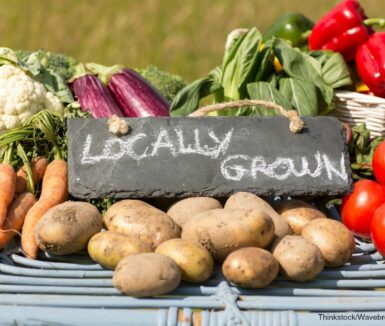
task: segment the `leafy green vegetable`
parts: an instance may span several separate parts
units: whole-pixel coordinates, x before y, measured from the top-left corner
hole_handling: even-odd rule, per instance
[[[237,100],[245,97],[247,94],[246,86],[248,82],[255,80],[256,66],[260,52],[259,50],[262,42],[262,35],[256,28],[252,28],[238,39],[233,44],[225,53],[222,68],[222,72],[221,83],[224,90],[224,95],[227,100]]]
[[[43,51],[33,52],[27,56],[25,53],[22,59],[18,59],[16,54],[13,50],[6,48],[0,48],[0,64],[9,64],[14,65],[22,69],[34,79],[43,84],[46,89],[55,95],[64,103],[70,103],[74,100],[70,90],[61,76],[55,72],[46,68],[47,67],[43,64],[47,59],[47,54]]]
[[[333,88],[324,79],[322,73],[322,66],[317,60],[308,54],[292,47],[284,41],[279,39],[275,39],[274,46],[274,53],[283,67],[283,69],[288,76],[300,80],[314,84],[317,88],[322,97],[322,101],[329,107],[332,106],[333,96]]]
[[[157,66],[150,65],[142,69],[136,69],[141,76],[151,83],[154,87],[158,89],[163,96],[169,101],[173,100],[178,92],[187,85],[186,81],[180,76],[169,73],[161,70]]]
[[[300,116],[313,116],[317,115],[318,111],[317,102],[317,94],[316,89],[314,85],[305,81],[294,78],[284,77],[279,80],[279,91],[290,103],[292,107],[297,110]]]
[[[34,79],[40,82],[44,85],[47,90],[54,94],[64,103],[70,103],[74,100],[71,92],[68,86],[59,74],[47,69],[42,63],[45,58],[45,54],[42,52],[34,52],[24,61],[19,61],[20,65],[31,74]]]
[[[247,87],[250,99],[262,100],[275,103],[281,106],[286,109],[290,109],[291,107],[290,103],[278,90],[271,86],[271,84],[267,82],[256,82],[254,83],[249,83]],[[261,107],[256,107],[258,108],[249,109],[249,114],[261,116],[280,116],[280,114],[272,109],[268,109]]]
[[[334,88],[337,88],[352,85],[353,81],[352,81],[350,73],[346,63],[344,59],[341,54],[335,52],[329,51],[314,51],[309,54],[313,57],[320,63],[321,67],[321,71],[323,78],[328,85]]]
[[[365,124],[361,124],[356,126],[352,128],[352,136],[351,140],[349,144],[349,151],[352,164],[351,165],[353,172],[353,177],[357,179],[373,177],[372,160],[374,152],[377,147],[384,139],[384,137],[377,137],[373,139],[370,138],[370,131],[366,128]]]
[[[197,80],[183,88],[176,96],[173,101],[171,105],[170,112],[171,116],[177,117],[180,116],[186,116],[198,109],[201,99],[206,97],[209,95],[214,95],[217,99],[221,99],[223,96],[223,91],[222,87],[219,82],[221,72],[219,68],[215,68],[210,72],[208,77]]]
[[[187,86],[178,93],[172,104],[172,116],[179,116],[187,115],[198,109],[201,99],[206,96],[212,94],[216,103],[250,98],[254,99],[269,100],[280,104],[286,108],[297,110],[300,115],[311,116],[328,113],[334,106],[333,97],[335,88],[347,86],[352,84],[348,68],[341,55],[326,51],[305,52],[293,47],[282,39],[274,38],[262,45],[261,35],[255,27],[247,31],[243,30],[230,33],[230,36],[235,36],[227,44],[221,68],[212,71],[208,77],[200,79]],[[218,115],[276,115],[264,109],[241,108],[218,112]],[[278,60],[284,69],[279,70],[274,68],[274,55]]]
[[[70,56],[64,54],[58,53],[47,52],[43,50],[34,51],[20,50],[15,51],[17,58],[21,61],[27,61],[32,54],[36,53],[40,60],[42,65],[47,69],[57,74],[65,81],[69,80],[73,75],[75,71],[75,68],[78,63],[76,59]]]

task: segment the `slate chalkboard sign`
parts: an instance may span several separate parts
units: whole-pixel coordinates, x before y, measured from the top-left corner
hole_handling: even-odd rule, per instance
[[[306,127],[300,134],[294,134],[289,131],[287,118],[277,117],[271,118],[249,117],[188,117],[184,118],[132,118],[126,119],[132,130],[128,135],[118,137],[108,132],[107,119],[68,119],[68,135],[69,190],[74,197],[86,199],[104,197],[127,198],[152,197],[227,196],[239,191],[249,191],[259,195],[283,194],[294,195],[332,195],[343,194],[352,190],[352,181],[348,153],[341,125],[334,117],[309,117],[303,119]]]

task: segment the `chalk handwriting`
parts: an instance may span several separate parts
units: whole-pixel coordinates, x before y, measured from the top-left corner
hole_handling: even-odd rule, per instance
[[[174,157],[186,154],[195,154],[209,157],[216,160],[220,155],[225,155],[229,146],[233,133],[233,129],[230,130],[221,138],[212,131],[208,132],[209,140],[209,144],[202,145],[200,139],[201,130],[197,129],[193,130],[194,139],[193,143],[185,144],[184,135],[183,131],[179,129],[169,130],[162,128],[154,141],[150,145],[151,149],[147,146],[142,153],[137,153],[135,149],[135,145],[142,141],[146,142],[151,141],[150,137],[143,133],[140,133],[134,136],[126,137],[125,139],[116,137],[109,139],[105,142],[103,150],[101,154],[94,154],[91,150],[93,142],[93,136],[88,134],[83,147],[81,161],[82,165],[89,164],[94,164],[104,160],[118,160],[124,157],[128,157],[137,161],[150,157],[154,157],[158,156],[160,151],[166,150]],[[176,142],[170,132],[176,135]]]
[[[264,157],[260,156],[252,157],[245,155],[233,155],[229,156],[222,161],[220,165],[221,172],[226,180],[240,181],[244,178],[250,178],[257,180],[259,174],[263,174],[269,177],[280,181],[285,180],[291,176],[302,177],[307,176],[314,178],[321,176],[324,173],[329,180],[336,178],[346,181],[348,180],[348,175],[345,166],[344,154],[341,154],[340,161],[336,165],[332,163],[326,154],[321,154],[318,150],[314,156],[314,162],[316,162],[314,171],[309,170],[309,163],[310,157],[302,157],[298,160],[288,158],[279,157],[269,164]],[[296,161],[300,161],[299,165]]]
[[[106,140],[101,153],[93,153],[92,149],[93,141],[93,136],[88,134],[84,143],[81,160],[82,165],[92,165],[104,160],[116,161],[125,157],[138,161],[157,156],[165,150],[175,158],[181,155],[200,155],[213,159],[217,159],[222,156],[219,168],[223,177],[228,180],[240,181],[244,178],[251,178],[256,181],[261,174],[277,180],[282,181],[294,176],[298,178],[305,177],[317,178],[323,175],[330,180],[335,178],[347,181],[349,177],[345,168],[344,154],[341,154],[339,162],[332,162],[326,154],[318,152],[297,158],[279,157],[269,161],[263,156],[252,157],[242,154],[226,156],[233,134],[233,128],[220,137],[212,131],[206,131],[205,137],[201,137],[204,131],[197,129],[191,130],[193,136],[191,141],[186,144],[185,135],[186,131],[177,128],[171,129],[161,128],[157,134],[151,136],[141,133],[122,138],[115,137]],[[201,139],[205,139],[207,143],[203,144]],[[142,148],[139,152],[138,147]],[[137,146],[142,143],[141,147]]]

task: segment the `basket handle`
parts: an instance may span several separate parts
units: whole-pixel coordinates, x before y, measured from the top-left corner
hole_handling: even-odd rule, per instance
[[[196,111],[190,114],[189,117],[194,117],[205,116],[207,113],[220,110],[224,110],[232,108],[240,108],[248,106],[256,106],[260,105],[265,107],[269,109],[274,109],[282,115],[290,120],[289,128],[291,132],[295,133],[299,133],[303,129],[304,125],[303,120],[299,116],[297,111],[293,110],[286,110],[281,106],[275,103],[261,100],[250,100],[246,99],[246,100],[233,101],[229,102],[220,103],[204,106],[200,108]]]

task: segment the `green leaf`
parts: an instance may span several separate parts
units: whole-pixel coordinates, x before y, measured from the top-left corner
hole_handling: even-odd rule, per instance
[[[5,47],[0,47],[0,65],[5,64],[16,64],[18,61],[16,54],[13,50]]]
[[[330,51],[315,51],[310,53],[320,64],[323,78],[328,85],[335,88],[352,85],[353,82],[347,65],[344,59],[341,54]]]
[[[282,65],[284,72],[290,77],[310,83],[314,84],[317,88],[321,97],[322,97],[319,101],[320,103],[324,103],[327,108],[332,104],[333,98],[333,89],[324,79],[322,72],[322,66],[317,60],[308,54],[292,47],[284,41],[279,39],[275,39],[274,44],[274,53]]]
[[[268,82],[254,82],[247,85],[248,92],[251,99],[262,100],[275,103],[281,106],[286,109],[290,109],[291,107],[290,103],[277,89],[272,87]],[[248,109],[247,115],[270,116],[280,116],[279,112],[277,112],[271,109],[267,109],[262,107],[257,107]]]
[[[42,63],[46,58],[46,54],[42,51],[38,51],[33,53],[24,61],[19,61],[20,66],[34,79],[39,82],[43,84],[46,89],[55,95],[64,103],[70,103],[74,101],[72,93],[67,85],[61,77],[56,73],[45,68]]]
[[[253,80],[256,73],[256,63],[260,53],[259,49],[262,41],[262,37],[260,32],[256,28],[252,28],[238,39],[233,44],[225,53],[222,68],[222,75],[221,82],[224,92],[225,97],[230,100],[237,100],[245,97],[247,93],[246,88],[247,83]]]
[[[186,116],[190,114],[199,108],[199,104],[201,99],[220,90],[221,86],[219,83],[212,79],[208,78],[203,78],[195,81],[188,85],[178,92],[171,105],[170,112],[171,116],[176,117],[182,116]]]
[[[318,112],[317,97],[316,89],[314,85],[310,83],[300,80],[293,78],[285,78],[280,78],[279,84],[280,88],[279,89],[280,93],[288,100],[289,100],[293,108],[297,110],[300,116],[316,116]]]

